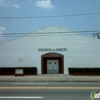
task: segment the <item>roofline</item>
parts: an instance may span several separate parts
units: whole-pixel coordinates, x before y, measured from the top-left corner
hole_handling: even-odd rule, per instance
[[[34,31],[35,30],[28,32],[30,33],[34,33],[38,31],[46,28],[49,27],[55,26],[59,28],[62,28],[71,32],[71,31],[74,32],[78,32],[74,30],[70,30],[66,28],[61,26],[51,25],[50,26],[46,26],[38,29]]]
[[[17,38],[15,38],[11,40],[5,41],[0,43],[0,45],[4,43],[10,42],[18,39],[26,37],[32,33],[34,33],[45,28],[54,26],[56,25],[53,25],[49,26],[43,27],[39,29],[32,32],[28,32],[28,34],[24,36],[21,36]],[[100,41],[100,39],[98,39],[84,35],[80,34],[80,36],[79,33],[76,31],[72,31],[73,32],[78,33],[76,35],[91,39],[94,40]],[[55,27],[62,28],[71,32],[71,31],[71,30],[68,29],[64,27],[60,26],[57,26]],[[41,32],[40,31],[40,33],[41,33]],[[54,36],[55,36],[55,35],[54,34]]]
[[[25,36],[21,36],[17,38],[12,39],[7,41],[1,42],[0,45],[4,43],[10,42],[16,40],[27,36],[26,34]],[[29,34],[28,33],[28,35],[29,35]]]

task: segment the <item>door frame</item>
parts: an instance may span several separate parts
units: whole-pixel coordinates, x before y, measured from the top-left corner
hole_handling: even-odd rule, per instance
[[[59,74],[64,74],[64,55],[63,55],[59,53],[45,53],[47,54],[43,54],[41,57],[41,74],[47,74],[47,60],[58,60],[59,62]]]

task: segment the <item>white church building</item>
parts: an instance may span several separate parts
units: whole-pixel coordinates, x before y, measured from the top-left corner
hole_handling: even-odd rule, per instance
[[[37,67],[37,74],[69,74],[68,72],[68,68],[71,67],[83,68],[96,67],[100,67],[100,39],[98,39],[91,37],[79,34],[75,31],[72,31],[62,27],[53,25],[52,26],[44,27],[38,30],[31,32],[24,36],[8,41],[0,43],[0,67],[2,68],[6,68],[26,67]]]

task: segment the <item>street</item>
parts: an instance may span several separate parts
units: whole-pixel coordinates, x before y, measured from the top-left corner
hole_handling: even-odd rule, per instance
[[[22,82],[24,83],[14,82],[0,82],[0,100],[24,100],[22,99],[27,100],[39,100],[37,99],[44,100],[91,100],[90,95],[92,91],[94,91],[98,93],[99,91],[100,93],[100,83],[98,82],[40,82],[26,83]]]

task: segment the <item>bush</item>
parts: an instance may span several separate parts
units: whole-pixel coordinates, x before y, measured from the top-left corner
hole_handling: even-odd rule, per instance
[[[23,69],[24,75],[32,75],[37,74],[37,67],[17,67],[15,68],[0,68],[0,75],[14,75],[15,73],[15,69]]]
[[[69,75],[84,75],[87,76],[85,75],[92,76],[100,76],[100,68],[68,68],[69,72]]]
[[[68,68],[69,72],[100,72],[100,68]]]
[[[37,68],[35,67],[32,67],[28,68],[24,68],[24,73],[37,73]]]
[[[15,68],[0,68],[0,75],[13,75],[15,70],[13,69]]]

